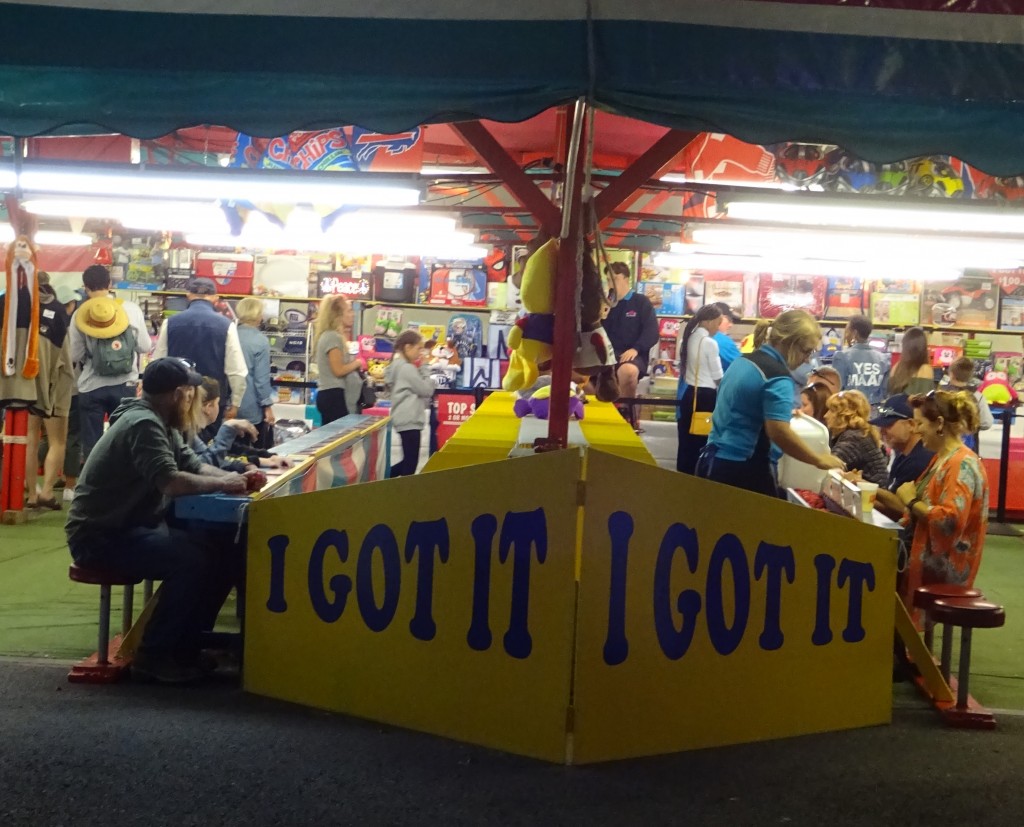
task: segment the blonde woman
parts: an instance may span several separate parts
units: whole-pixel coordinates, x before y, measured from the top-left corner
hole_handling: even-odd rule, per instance
[[[246,420],[256,427],[258,434],[255,444],[255,448],[268,448],[273,446],[272,428],[275,421],[272,404],[274,400],[270,368],[270,349],[267,337],[258,329],[263,317],[263,303],[259,298],[248,297],[239,301],[235,309],[238,326],[238,337],[248,371],[245,390],[237,415],[238,419]]]
[[[347,299],[341,295],[326,297],[322,300],[314,329],[314,345],[319,376],[316,404],[322,418],[323,425],[355,412],[361,389],[362,381],[359,375],[360,363],[350,348],[354,318],[354,311]]]
[[[823,469],[844,468],[842,460],[830,454],[817,454],[790,427],[794,396],[792,372],[820,349],[821,331],[815,319],[804,310],[789,310],[774,319],[759,321],[754,332],[755,351],[733,362],[720,383],[712,420],[712,432],[698,462],[697,476],[770,496],[779,496],[771,456],[771,443],[795,459]]]
[[[889,480],[887,459],[881,448],[881,439],[877,428],[869,424],[871,409],[867,398],[861,391],[847,390],[830,397],[827,402],[824,420],[829,429],[831,437],[831,453],[844,461],[848,471],[859,471],[863,480],[885,487]]]

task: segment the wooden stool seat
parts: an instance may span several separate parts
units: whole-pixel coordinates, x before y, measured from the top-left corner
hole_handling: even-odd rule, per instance
[[[918,587],[915,591],[913,598],[913,607],[928,611],[935,600],[947,598],[985,598],[980,590],[956,584],[936,583]]]
[[[72,564],[69,568],[69,577],[72,581],[99,586],[133,586],[141,582],[141,578],[137,579],[127,577],[98,569],[87,568]]]
[[[99,621],[96,654],[72,668],[69,678],[72,682],[109,682],[118,678],[123,669],[119,663],[112,664],[109,657],[110,641],[110,615],[112,586],[124,586],[122,613],[122,635],[126,635],[133,621],[133,606],[134,586],[142,581],[142,578],[132,578],[101,569],[95,569],[72,564],[68,573],[71,581],[100,587]]]
[[[1005,612],[1003,607],[982,599],[950,597],[935,600],[931,609],[932,615],[937,622],[967,628],[997,628],[1005,625]]]
[[[961,638],[958,677],[957,698],[957,711],[967,711],[969,703],[969,683],[972,634],[974,628],[997,628],[1005,625],[1005,612],[1002,606],[977,598],[950,597],[935,600],[929,611],[934,621],[944,623],[943,656],[944,675],[948,681],[950,666],[947,658],[946,641],[951,638],[951,628],[958,625],[961,630]]]

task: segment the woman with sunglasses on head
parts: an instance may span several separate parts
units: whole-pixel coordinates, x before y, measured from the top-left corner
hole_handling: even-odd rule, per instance
[[[712,432],[697,464],[697,476],[771,496],[779,495],[771,455],[771,443],[795,459],[825,470],[846,468],[843,461],[829,453],[817,454],[791,428],[794,392],[792,371],[805,362],[820,348],[821,332],[816,320],[804,310],[790,310],[779,315],[776,319],[759,321],[754,331],[755,351],[734,362],[720,384],[712,422]]]
[[[679,366],[686,387],[682,395],[678,424],[677,471],[693,475],[698,457],[707,442],[707,434],[691,434],[691,423],[696,412],[711,412],[715,409],[716,390],[723,376],[723,372],[718,345],[714,338],[721,324],[723,316],[719,304],[713,303],[701,307],[687,322],[680,336]]]
[[[906,509],[904,520],[914,528],[909,567],[901,595],[909,608],[917,587],[931,583],[953,583],[972,587],[979,566],[987,529],[989,494],[987,476],[980,458],[962,443],[962,434],[976,430],[978,426],[978,412],[973,396],[968,392],[933,391],[925,395],[914,395],[908,402],[914,410],[914,427],[926,449],[936,453],[918,481],[904,483],[895,491]]]

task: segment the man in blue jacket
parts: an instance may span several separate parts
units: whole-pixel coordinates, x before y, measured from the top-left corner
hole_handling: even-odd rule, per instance
[[[622,262],[613,262],[607,267],[613,277],[618,300],[604,321],[604,327],[613,346],[618,362],[617,373],[620,397],[635,397],[639,379],[647,374],[649,354],[659,338],[657,317],[650,301],[646,296],[633,290],[629,266]]]
[[[865,394],[872,405],[879,404],[885,399],[891,362],[890,355],[874,349],[867,342],[873,328],[870,320],[861,314],[850,318],[847,324],[846,335],[847,349],[836,353],[831,364],[840,375],[843,389],[856,389]]]
[[[248,371],[240,343],[236,325],[216,310],[214,305],[218,298],[216,284],[208,278],[193,278],[187,288],[188,308],[164,321],[153,353],[154,358],[172,356],[185,359],[193,363],[200,374],[217,379],[221,387],[221,406],[217,426],[222,420],[235,418],[245,392]]]

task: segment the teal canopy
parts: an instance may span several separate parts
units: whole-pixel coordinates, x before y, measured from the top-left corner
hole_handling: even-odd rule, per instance
[[[861,0],[855,8],[840,0],[572,0],[233,0],[60,0],[14,3],[0,1],[0,132],[17,136],[106,131],[151,138],[190,125],[219,124],[262,137],[350,123],[389,133],[424,123],[482,118],[512,122],[581,96],[607,110],[682,129],[724,131],[756,144],[792,140],[839,144],[867,160],[887,161],[935,152],[951,154],[996,175],[1024,172],[1024,17],[1015,13],[1013,0]]]

